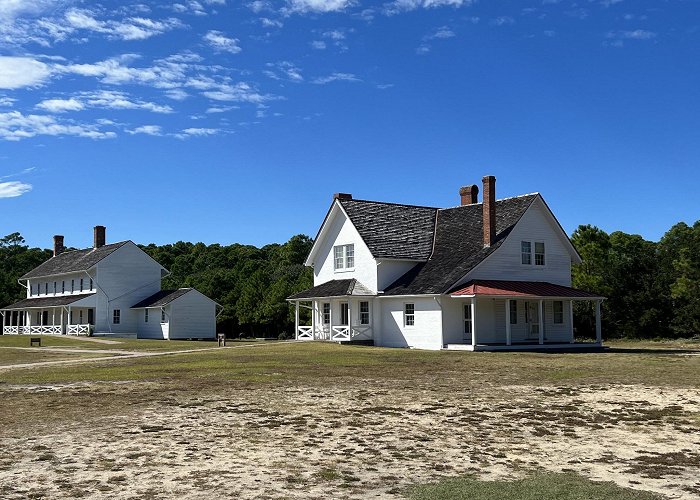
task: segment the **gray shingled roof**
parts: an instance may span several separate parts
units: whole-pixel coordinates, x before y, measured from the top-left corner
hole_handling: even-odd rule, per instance
[[[72,251],[67,251],[49,259],[24,275],[20,279],[36,278],[55,275],[72,272],[87,271],[103,259],[127,243],[129,241],[125,241],[102,246],[96,249],[92,248],[88,249]]]
[[[431,254],[437,208],[348,199],[339,199],[340,203],[372,254],[376,258],[383,258],[413,260],[427,260]]]
[[[293,295],[288,298],[288,300],[347,296],[351,295],[356,296],[371,296],[375,295],[374,293],[355,279],[345,279],[341,280],[332,280]]]
[[[483,248],[483,216],[481,203],[438,210],[434,252],[428,261],[417,265],[384,290],[384,295],[440,294],[444,293],[491,253],[497,249],[538,195],[532,194],[496,201],[496,226],[497,234],[495,243],[488,248]]]
[[[194,289],[192,288],[181,288],[179,289],[162,290],[143,300],[132,306],[131,309],[138,308],[161,307],[172,302],[183,295]]]
[[[32,298],[24,299],[6,307],[0,308],[1,309],[11,309],[13,310],[42,307],[54,307],[65,306],[73,303],[85,298],[96,295],[93,293],[88,293],[86,294],[59,296]]]

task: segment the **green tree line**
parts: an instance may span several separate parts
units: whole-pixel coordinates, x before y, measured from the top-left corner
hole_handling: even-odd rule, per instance
[[[606,338],[617,337],[653,338],[658,337],[687,337],[700,334],[700,220],[692,226],[682,223],[676,224],[657,242],[646,241],[640,236],[617,231],[609,234],[594,226],[580,225],[570,238],[584,261],[572,269],[573,286],[608,297],[603,306],[603,330]],[[309,237],[298,234],[285,243],[259,247],[237,244],[227,245],[179,242],[165,245],[148,245],[140,247],[171,272],[163,281],[163,288],[193,287],[212,298],[225,308],[218,318],[217,330],[233,336],[244,334],[275,336],[293,332],[293,311],[284,298],[313,285],[312,270],[302,265],[313,243]],[[26,292],[17,281],[19,277],[50,257],[51,251],[27,246],[19,232],[0,238],[0,304],[9,304],[24,297]],[[575,318],[578,335],[593,334],[593,315],[588,305],[577,305]]]

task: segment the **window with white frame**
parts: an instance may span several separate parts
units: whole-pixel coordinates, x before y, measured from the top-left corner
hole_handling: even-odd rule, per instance
[[[527,241],[521,241],[521,263],[525,265],[532,265],[531,242]]]
[[[515,300],[511,300],[510,303],[510,324],[517,324],[517,314],[518,310],[517,305],[517,301]]]
[[[330,303],[323,303],[322,306],[322,320],[324,325],[326,325],[330,324],[331,311],[331,307]]]
[[[164,309],[161,309],[161,323],[167,323],[167,319],[166,314]]]
[[[57,282],[53,282],[53,294],[56,295],[57,291]]]
[[[370,318],[369,301],[362,301],[359,303],[360,311],[360,325],[370,325]]]
[[[80,280],[80,292],[83,292],[84,286],[84,280],[82,277]]]
[[[463,308],[464,312],[464,333],[470,335],[472,334],[473,330],[473,326],[472,309],[471,304],[464,304]]]
[[[71,281],[71,293],[74,293],[75,289],[75,281],[73,278]]]
[[[334,247],[334,270],[350,270],[354,268],[354,244],[348,244],[346,245],[340,245]]]
[[[545,242],[534,242],[535,256],[535,265],[545,266]]]
[[[48,282],[46,282],[45,285],[45,295],[48,295]]]
[[[79,312],[79,324],[83,324],[83,312],[81,309]]]
[[[65,281],[62,281],[62,293],[65,293]]]
[[[94,289],[93,284],[93,280],[91,277],[89,280],[90,289],[89,287],[90,291],[92,291]]]
[[[148,323],[149,319],[149,313],[148,309],[145,309],[144,320],[145,323]]]
[[[553,320],[554,324],[564,324],[564,308],[563,301],[553,301]]]
[[[406,303],[404,306],[404,326],[410,327],[415,325],[415,304],[411,303]]]
[[[119,309],[115,309],[113,312],[113,324],[120,324],[120,311]]]

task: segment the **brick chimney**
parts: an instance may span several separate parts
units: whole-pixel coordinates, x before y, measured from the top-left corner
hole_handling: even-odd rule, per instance
[[[496,234],[496,207],[495,188],[496,178],[493,176],[484,176],[482,180],[483,182],[483,227],[484,247],[489,247],[495,242]]]
[[[460,188],[459,192],[461,199],[461,206],[467,205],[474,204],[478,203],[478,198],[479,188],[475,185],[471,185],[469,186],[464,186]]]
[[[64,236],[60,235],[54,235],[53,238],[54,245],[53,250],[53,256],[55,257],[62,253],[64,249]]]
[[[346,193],[336,193],[333,195],[333,199],[346,200],[352,200],[352,194]]]
[[[106,244],[106,226],[94,226],[94,248],[96,249],[101,247]]]

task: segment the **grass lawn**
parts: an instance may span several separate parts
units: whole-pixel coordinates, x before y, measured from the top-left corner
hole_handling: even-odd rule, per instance
[[[216,341],[198,341],[176,340],[168,341],[143,339],[115,338],[105,339],[119,342],[108,344],[84,340],[80,337],[72,337],[49,335],[1,335],[0,340],[0,347],[29,347],[29,338],[41,337],[43,347],[62,347],[80,349],[142,351],[151,351],[155,352],[210,348],[218,346]],[[227,345],[234,345],[247,342],[227,340]],[[101,337],[92,337],[97,340]]]
[[[479,353],[378,348],[313,342],[265,343],[228,343],[234,348],[0,371],[0,447],[0,494],[1,498],[108,496],[144,497],[337,498],[564,498],[658,498],[642,492],[670,492],[678,498],[700,497],[700,346],[696,343],[612,342],[607,351],[594,353]],[[213,347],[213,342],[125,340],[124,344],[103,344],[45,336],[43,346],[154,352]],[[47,356],[50,352],[0,349],[0,365],[10,357]],[[26,337],[0,337],[0,347],[29,343]],[[39,463],[42,467],[40,478],[30,473]],[[617,485],[591,481],[613,478]]]

